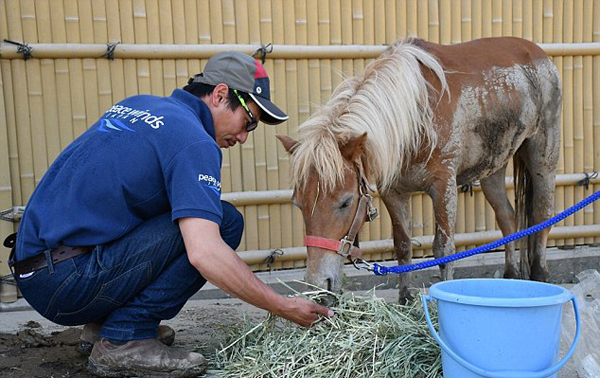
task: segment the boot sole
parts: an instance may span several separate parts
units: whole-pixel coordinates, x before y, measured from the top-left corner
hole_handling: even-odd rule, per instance
[[[107,367],[96,364],[90,359],[88,360],[87,371],[96,376],[105,377],[140,377],[157,378],[161,377],[190,378],[199,376],[204,374],[206,370],[206,365],[197,366],[182,370],[177,370],[161,372],[139,368],[119,368],[111,369]]]

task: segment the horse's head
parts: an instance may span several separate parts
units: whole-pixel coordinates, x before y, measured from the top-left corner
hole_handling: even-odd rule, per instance
[[[369,185],[367,179],[366,165],[364,161],[364,151],[367,134],[356,137],[352,137],[337,145],[343,161],[340,166],[341,176],[332,186],[325,182],[314,165],[310,168],[302,182],[296,181],[292,203],[302,211],[306,232],[305,244],[308,250],[306,282],[337,293],[342,290],[342,268],[346,259],[356,259],[361,257],[357,238],[358,232],[365,221],[376,217],[376,211],[372,205]],[[293,157],[300,144],[290,137],[277,135],[285,148]]]

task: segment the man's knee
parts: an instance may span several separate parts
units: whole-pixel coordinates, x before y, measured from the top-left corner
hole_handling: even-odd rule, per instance
[[[223,239],[234,251],[240,244],[244,228],[244,222],[243,215],[231,204],[225,201],[221,201],[222,205],[223,217],[220,231]]]

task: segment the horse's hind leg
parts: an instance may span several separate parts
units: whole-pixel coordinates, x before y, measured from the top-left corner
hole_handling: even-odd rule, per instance
[[[505,176],[506,166],[505,166],[485,179],[481,179],[481,185],[486,198],[494,210],[496,219],[503,235],[506,236],[516,232],[516,222],[514,209],[507,197],[505,183]],[[504,278],[519,278],[519,271],[516,258],[514,242],[511,242],[505,245],[505,259]]]
[[[531,198],[526,199],[525,209],[531,209],[530,220],[532,226],[541,223],[554,215],[555,172],[558,158],[558,135],[548,135],[540,132],[524,142],[516,157],[523,159],[529,173],[529,180],[530,190],[525,190],[531,193]],[[548,227],[530,237],[529,252],[530,279],[540,281],[547,281],[549,274],[546,262],[546,246],[550,228]]]
[[[412,248],[409,230],[410,219],[409,208],[409,204],[410,194],[391,191],[382,197],[391,218],[393,229],[394,248],[397,259],[399,265],[408,265],[412,263]],[[409,288],[412,274],[410,272],[398,274],[399,299],[399,303],[405,304],[412,299]]]

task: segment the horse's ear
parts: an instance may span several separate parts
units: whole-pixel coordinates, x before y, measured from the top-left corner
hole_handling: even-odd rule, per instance
[[[288,136],[284,135],[275,135],[277,139],[279,139],[282,144],[288,153],[293,153],[294,149],[298,146],[299,142]]]
[[[340,146],[340,151],[345,159],[352,161],[358,161],[363,154],[367,138],[367,132],[366,132],[360,136],[350,138],[347,142]]]

